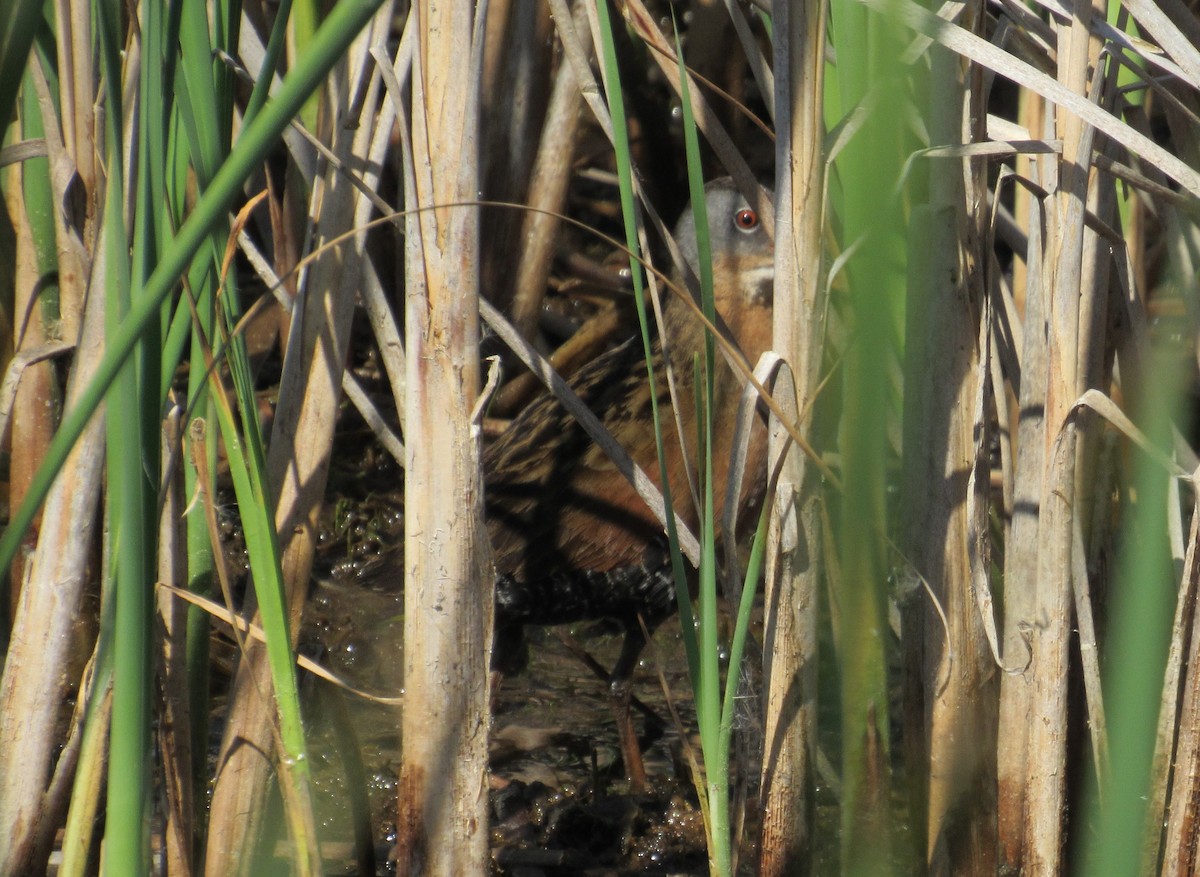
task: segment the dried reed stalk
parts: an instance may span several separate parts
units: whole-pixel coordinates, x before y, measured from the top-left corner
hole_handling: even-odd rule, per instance
[[[793,447],[780,479],[770,527],[766,580],[764,634],[765,746],[760,797],[763,820],[760,842],[760,875],[801,874],[812,862],[814,812],[812,755],[816,750],[817,597],[821,573],[820,499],[813,461]],[[825,5],[773,3],[776,33],[774,62],[777,117],[776,255],[773,345],[791,366],[801,411],[810,411],[820,377],[824,337],[825,281],[822,265],[824,215],[823,90],[824,51],[802,51],[801,47],[825,47]],[[783,429],[772,428],[769,455],[772,460],[787,450],[789,440]],[[811,435],[811,422],[800,427]]]
[[[327,250],[309,270],[295,304],[267,463],[268,478],[276,497],[276,528],[281,541],[282,566],[290,611],[290,635],[294,647],[311,571],[318,517],[323,503],[345,359],[359,273],[366,259],[364,232],[344,247]],[[263,831],[271,763],[261,755],[274,751],[274,703],[259,693],[271,690],[265,645],[250,639],[230,692],[230,709],[219,759],[207,840],[206,873],[216,875],[249,874],[255,863],[251,851]],[[391,23],[390,5],[385,4],[356,42],[342,78],[330,77],[336,101],[358,109],[364,122],[349,131],[339,124],[333,149],[343,164],[352,156],[364,155],[376,131],[376,109],[381,97],[378,85],[367,88],[367,47]],[[313,248],[362,223],[372,205],[338,167],[330,167],[326,179],[316,186],[311,215],[319,218]],[[366,178],[368,190],[378,183],[377,178]]]
[[[1027,249],[1019,261],[1022,271],[1014,273],[1014,292],[1024,298],[1023,345],[1018,352],[1022,378],[1016,403],[1017,431],[1015,438],[1014,480],[1010,524],[1006,532],[1004,576],[1005,585],[1002,659],[1012,671],[1001,676],[999,728],[1017,730],[1000,734],[997,743],[997,815],[999,856],[1002,867],[1019,869],[1023,856],[1022,836],[1025,816],[1028,738],[1027,728],[1032,692],[1030,622],[1035,616],[1036,565],[1039,541],[1041,486],[1044,472],[1045,386],[1047,332],[1042,250],[1044,224],[1042,219],[1043,201],[1035,194],[1018,201],[1027,205]],[[1040,127],[1033,122],[1045,112],[1042,99],[1027,94],[1022,102],[1023,115],[1031,131]],[[1017,165],[1024,179],[1037,181],[1043,161],[1031,156]]]
[[[990,575],[987,523],[990,478],[989,453],[993,409],[982,261],[967,249],[969,242],[986,240],[982,227],[987,214],[968,213],[967,203],[986,203],[982,161],[934,160],[928,171],[928,205],[917,209],[910,224],[909,299],[907,317],[902,543],[907,557],[930,588],[917,599],[904,630],[906,662],[918,678],[916,700],[906,717],[914,826],[924,826],[922,854],[931,875],[994,875],[996,870],[994,797],[997,682],[973,590]],[[983,98],[958,56],[935,44],[931,49],[927,119],[933,144],[971,143],[983,136],[968,120],[983,115],[970,109]]]
[[[79,606],[92,556],[104,457],[103,419],[97,416],[82,434],[47,497],[37,547],[29,564],[11,635],[0,693],[0,829],[7,839],[0,862],[0,874],[30,873],[39,869],[28,859],[39,824],[56,741],[45,729],[53,727],[65,690],[64,680]],[[90,380],[103,352],[103,295],[97,290],[89,299],[68,391],[68,411]],[[96,260],[93,277],[103,277],[102,260]]]
[[[1063,140],[1062,159],[1045,163],[1053,198],[1047,203],[1046,270],[1048,345],[1045,414],[1046,467],[1042,484],[1036,595],[1032,629],[1032,700],[1023,728],[1028,733],[1026,801],[1023,834],[1023,861],[1026,874],[1055,875],[1061,872],[1066,798],[1067,708],[1068,658],[1072,618],[1070,578],[1079,435],[1067,415],[1084,388],[1079,371],[1080,290],[1084,245],[1083,225],[1092,144],[1091,129],[1076,115],[1058,107],[1052,132]],[[1088,31],[1094,13],[1088,0],[1078,0],[1071,23],[1058,28],[1058,82],[1077,94],[1087,95],[1089,64],[1095,61],[1099,46]]]
[[[404,681],[397,851],[398,874],[476,875],[488,871],[487,740],[489,728],[488,673],[493,606],[487,535],[482,524],[482,480],[478,459],[479,430],[473,414],[480,390],[478,353],[479,237],[478,210],[461,204],[474,198],[479,183],[478,126],[482,46],[473,32],[482,27],[472,3],[423,0],[414,6],[418,36],[413,75],[411,154],[406,156],[406,196],[410,209],[406,247],[405,323],[407,340]]]
[[[53,818],[47,790],[57,742],[45,729],[53,727],[67,689],[72,648],[77,638],[78,613],[92,555],[103,460],[103,421],[97,417],[80,439],[43,506],[43,526],[31,555],[21,564],[23,581],[13,583],[12,631],[0,686],[0,837],[7,838],[0,856],[0,874],[39,871],[44,864],[31,859],[44,819]],[[59,295],[59,324],[52,331],[67,345],[76,345],[74,364],[67,390],[66,408],[76,404],[103,352],[103,295],[96,290],[89,300],[86,290],[93,277],[104,275],[93,263],[97,195],[93,105],[95,82],[88,35],[90,8],[76,9],[59,3],[60,21],[70,21],[84,28],[73,37],[63,35],[58,42],[60,102],[65,120],[60,128],[40,63],[31,66],[48,153],[50,186],[54,205],[68,205],[67,190],[78,175],[85,196],[78,216],[56,208],[53,213]],[[19,423],[13,422],[13,480],[8,501],[10,510],[18,507],[20,454],[33,448],[36,463],[45,449],[45,438],[23,433]],[[33,405],[45,408],[48,401],[40,388],[28,387],[25,395]],[[14,278],[16,285],[32,292],[37,281],[27,272]],[[46,364],[27,371],[29,378],[45,374]],[[19,302],[18,319],[25,320],[27,306]],[[90,305],[85,322],[84,301]],[[62,767],[74,764],[64,757]]]

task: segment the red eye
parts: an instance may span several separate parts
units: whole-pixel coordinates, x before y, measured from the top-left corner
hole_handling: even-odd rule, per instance
[[[743,208],[735,213],[734,220],[734,224],[739,230],[746,231],[750,231],[756,228],[759,224],[759,219],[756,212],[749,208]]]

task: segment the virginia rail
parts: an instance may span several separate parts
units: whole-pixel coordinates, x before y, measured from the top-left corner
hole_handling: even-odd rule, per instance
[[[675,585],[663,529],[624,477],[553,397],[546,395],[531,403],[486,451],[483,458],[488,526],[496,563],[496,643],[492,665],[501,671],[516,661],[524,624],[546,625],[612,618],[625,628],[624,644],[609,679],[626,772],[635,791],[644,786],[645,773],[630,714],[630,678],[645,643],[638,615],[651,631],[676,609]],[[711,244],[715,307],[752,366],[770,343],[773,293],[773,245],[752,208],[727,178],[707,184],[705,194]],[[696,471],[693,357],[703,349],[704,329],[687,304],[669,297],[664,304],[662,329],[673,368],[685,444],[681,445],[666,377],[662,338],[655,339],[652,352],[671,494],[678,514],[695,530],[698,517],[687,471]],[[640,338],[634,337],[580,369],[570,384],[639,465],[661,487],[646,365]],[[718,352],[715,377],[713,480],[715,508],[720,517],[732,448],[732,431],[742,382]],[[740,502],[747,506],[761,494],[765,470],[765,429],[757,423],[751,439],[748,469]],[[691,211],[686,209],[673,233],[686,260],[698,272],[696,233]]]

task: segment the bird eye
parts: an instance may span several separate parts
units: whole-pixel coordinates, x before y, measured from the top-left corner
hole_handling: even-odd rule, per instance
[[[759,218],[757,214],[753,209],[747,208],[743,208],[735,213],[734,220],[735,227],[742,231],[753,231],[759,224]]]

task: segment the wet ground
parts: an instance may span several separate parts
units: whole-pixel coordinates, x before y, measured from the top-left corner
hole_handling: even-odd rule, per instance
[[[620,646],[620,637],[593,624],[566,631],[531,630],[529,666],[521,673],[503,681],[494,718],[491,757],[493,788],[491,793],[493,874],[520,877],[543,875],[706,874],[707,868],[703,822],[686,764],[680,729],[672,725],[659,675],[660,669],[685,729],[692,728],[691,698],[677,625],[672,621],[659,630],[634,680],[635,694],[664,720],[644,754],[650,783],[645,795],[628,795],[606,687],[558,637],[567,633],[605,666],[612,663]],[[322,800],[339,802],[321,817],[327,837],[346,839],[337,845],[351,855],[355,819],[369,813],[373,845],[381,854],[390,842],[395,818],[396,771],[399,762],[398,709],[365,701],[321,683],[316,685],[312,748]],[[351,581],[319,583],[310,601],[308,647],[322,652],[324,664],[352,684],[381,694],[391,693],[396,685],[403,615],[402,597],[377,577],[367,585],[349,575]],[[354,752],[361,753],[362,766],[346,768]],[[375,873],[388,873],[381,859]],[[647,725],[638,715],[639,733]],[[356,777],[360,790],[349,788]]]
[[[633,679],[633,691],[661,720],[656,724],[634,713],[639,734],[648,732],[644,755],[649,782],[645,794],[628,795],[607,687],[560,639],[565,634],[607,668],[615,662],[622,637],[598,623],[556,629],[528,628],[529,666],[502,682],[493,719],[491,815],[492,874],[510,877],[559,877],[563,875],[700,875],[708,873],[704,826],[682,741],[695,733],[691,693],[677,619],[660,626]],[[339,434],[340,451],[334,453],[330,488],[340,498],[327,506],[300,649],[354,687],[382,696],[396,696],[402,671],[403,595],[397,548],[402,542],[403,510],[399,492],[378,492],[378,486],[402,483],[398,469],[366,435]],[[400,707],[372,702],[306,674],[307,724],[327,874],[388,874],[387,853],[393,843],[400,750]],[[274,843],[275,858],[263,872],[288,874],[285,843]],[[665,692],[669,692],[681,724],[673,723]],[[237,560],[236,535],[232,536],[231,559]]]
[[[674,617],[659,628],[633,679],[633,691],[662,721],[650,724],[644,755],[649,782],[645,794],[628,795],[606,682],[596,677],[560,638],[567,635],[605,667],[612,667],[620,648],[621,636],[599,624],[527,629],[530,662],[525,670],[503,681],[495,710],[490,758],[493,787],[490,794],[492,873],[496,877],[620,877],[624,875],[703,875],[708,873],[704,826],[683,743],[695,739],[694,711],[678,623]],[[400,565],[394,554],[402,540],[403,515],[399,493],[377,493],[376,486],[399,484],[399,470],[373,444],[349,437],[355,452],[335,454],[331,480],[342,499],[328,505],[299,648],[352,686],[383,697],[396,696],[400,684],[404,611]],[[303,680],[310,757],[327,875],[390,875],[387,857],[394,841],[400,744],[400,707],[370,701],[305,673]],[[825,838],[813,873],[836,873],[837,795],[825,787],[817,791],[818,836]],[[290,874],[280,814],[275,816],[280,836],[266,847],[274,853],[255,872],[266,877]],[[235,526],[227,530],[230,561],[243,565]],[[740,874],[751,874],[756,851],[749,842],[742,851]],[[737,837],[757,838],[756,816],[750,811]],[[217,649],[218,663],[229,668],[235,648],[227,642]],[[220,703],[212,731],[214,759],[221,732]],[[680,723],[673,723],[665,691],[669,693]],[[634,714],[639,734],[648,730],[644,717]],[[740,739],[755,740],[752,724]]]

